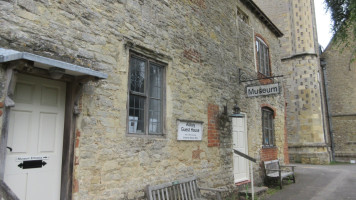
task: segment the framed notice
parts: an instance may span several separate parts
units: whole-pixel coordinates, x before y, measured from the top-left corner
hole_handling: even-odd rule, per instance
[[[177,140],[194,141],[201,141],[202,139],[203,128],[203,124],[202,122],[188,121],[179,120],[178,123],[178,129]]]

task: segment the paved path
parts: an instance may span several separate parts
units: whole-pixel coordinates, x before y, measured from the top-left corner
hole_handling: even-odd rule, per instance
[[[323,166],[319,165],[302,165],[298,164],[296,170],[296,183],[287,185],[281,190],[270,196],[265,198],[267,200],[356,200],[356,164],[334,165],[326,165]]]

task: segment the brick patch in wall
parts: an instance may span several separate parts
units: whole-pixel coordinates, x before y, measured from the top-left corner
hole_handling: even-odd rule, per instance
[[[78,180],[75,175],[73,178],[73,193],[75,193],[79,192],[79,185]],[[77,149],[79,146],[79,144],[81,132],[77,129],[75,135],[75,148]],[[75,156],[74,161],[74,165],[79,165],[79,157],[77,156]]]
[[[215,147],[220,145],[220,141],[218,127],[218,122],[217,118],[219,111],[219,107],[218,105],[210,104],[208,106],[208,147]]]
[[[201,8],[206,9],[206,7],[205,0],[189,0],[189,1],[198,6]]]
[[[79,187],[78,180],[76,179],[74,179],[73,184],[73,193],[77,193],[79,191]]]
[[[277,113],[276,108],[275,108],[269,104],[265,103],[263,103],[263,105],[262,103],[260,107],[262,107],[260,108],[267,107],[272,110],[273,110],[273,118],[275,118]]]
[[[79,144],[80,132],[78,129],[76,132],[76,139],[75,144],[75,148],[78,148],[79,146]]]
[[[205,152],[199,148],[201,147],[199,145],[197,150],[193,150],[192,153],[192,159],[200,159],[200,156],[202,152]]]
[[[267,161],[274,160],[278,159],[278,148],[276,147],[272,147],[274,148],[262,148],[261,151],[261,161]]]
[[[249,180],[244,181],[235,183],[236,186],[239,186],[250,183],[252,182]]]
[[[3,108],[4,107],[4,103],[2,102],[0,102],[0,108]],[[0,110],[0,116],[2,116],[3,112],[4,111]]]
[[[260,84],[262,85],[273,84],[274,83],[273,79],[266,79],[265,80],[266,76],[258,72],[258,76]]]
[[[75,162],[74,163],[75,165],[79,165],[79,159],[76,155],[75,158]]]
[[[184,57],[192,61],[192,62],[199,63],[200,63],[201,57],[200,53],[197,51],[193,49],[185,49],[183,53]]]

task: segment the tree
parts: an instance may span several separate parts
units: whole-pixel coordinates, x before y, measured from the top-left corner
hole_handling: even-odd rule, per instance
[[[333,22],[333,26],[332,29],[334,34],[334,38],[336,42],[340,42],[346,44],[347,46],[347,40],[353,36],[356,36],[356,0],[325,0],[327,7],[331,12],[331,17]]]

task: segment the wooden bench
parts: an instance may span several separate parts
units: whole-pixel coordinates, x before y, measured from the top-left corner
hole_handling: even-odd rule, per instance
[[[148,200],[203,200],[206,198],[203,198],[200,192],[200,190],[204,190],[211,191],[216,193],[216,198],[214,199],[221,200],[221,192],[227,191],[223,189],[204,188],[198,187],[196,177],[190,177],[192,178],[188,178],[172,182],[162,184],[158,185],[149,185],[148,184],[146,193],[147,197]]]
[[[294,183],[295,183],[295,179],[294,170],[295,166],[291,166],[291,165],[286,166],[280,165],[279,160],[273,160],[271,161],[265,161],[264,164],[265,170],[265,174],[267,179],[278,179],[280,182],[280,189],[282,189],[282,180],[288,177],[292,177]]]

